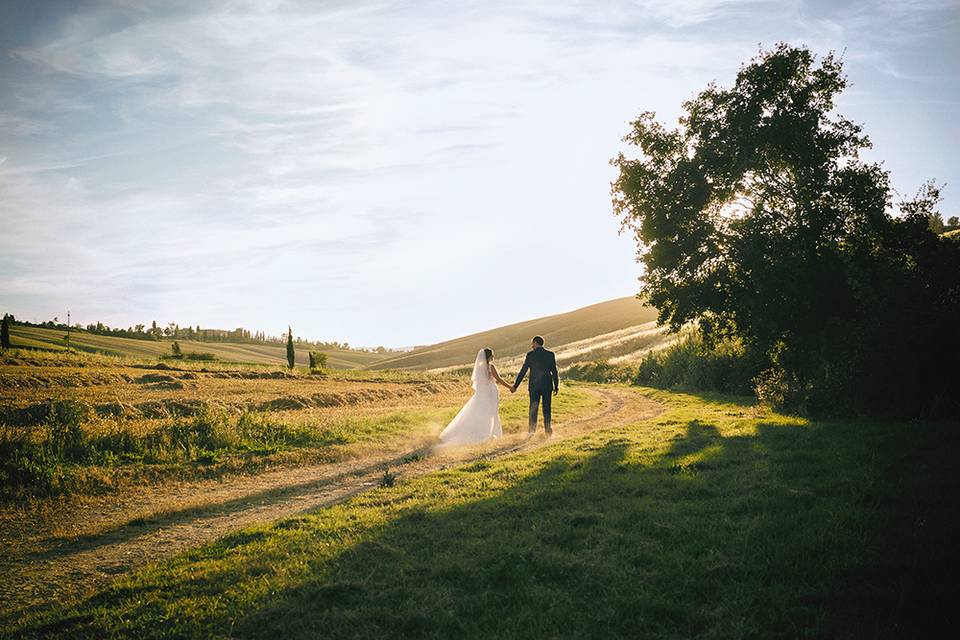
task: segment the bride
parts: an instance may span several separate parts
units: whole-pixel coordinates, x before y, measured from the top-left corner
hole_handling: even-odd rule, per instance
[[[499,394],[496,384],[500,384],[509,389],[509,384],[502,379],[493,363],[493,351],[488,348],[478,351],[472,375],[473,395],[440,435],[441,444],[455,444],[460,445],[477,443],[493,438],[502,437],[502,430],[499,414]]]

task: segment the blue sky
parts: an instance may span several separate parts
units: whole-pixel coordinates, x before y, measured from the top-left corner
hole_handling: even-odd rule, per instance
[[[838,102],[840,112],[864,125],[875,146],[867,158],[884,161],[898,190],[908,197],[929,177],[947,183],[942,214],[960,216],[960,5],[956,1],[834,2],[700,0],[612,2],[132,2],[48,2],[4,0],[0,13],[0,309],[34,321],[64,316],[122,326],[151,321],[283,331],[289,323],[304,337],[396,346],[426,343],[634,293],[639,272],[630,237],[621,237],[610,206],[611,159],[621,148],[628,121],[647,109],[673,124],[681,103],[713,80],[729,85],[740,63],[776,41],[807,44],[817,52],[842,51],[853,85]]]

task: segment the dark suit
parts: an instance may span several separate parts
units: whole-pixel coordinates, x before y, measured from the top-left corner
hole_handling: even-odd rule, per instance
[[[530,376],[528,383],[528,388],[530,396],[529,415],[529,428],[531,432],[535,431],[539,406],[542,400],[545,431],[551,434],[551,391],[558,390],[559,382],[555,353],[538,346],[527,354],[522,368],[516,378],[514,387],[518,387],[529,369]]]

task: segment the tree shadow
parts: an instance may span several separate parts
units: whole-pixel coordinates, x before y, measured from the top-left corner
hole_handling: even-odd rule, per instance
[[[929,448],[910,447],[909,429],[831,425],[827,428],[761,423],[754,434],[723,437],[715,425],[692,420],[661,455],[647,455],[625,437],[594,446],[586,441],[545,462],[532,474],[516,480],[508,462],[472,465],[447,472],[440,481],[460,484],[462,491],[503,480],[505,488],[494,495],[441,508],[426,508],[414,499],[378,527],[361,531],[354,542],[331,558],[315,555],[316,547],[332,542],[311,517],[280,521],[272,529],[235,535],[180,562],[214,559],[233,553],[248,554],[245,566],[233,565],[217,578],[180,573],[154,588],[168,592],[125,613],[134,624],[147,624],[180,602],[216,601],[201,626],[237,637],[604,637],[762,637],[766,636],[891,637],[935,627],[917,598],[945,600],[947,591],[908,592],[945,577],[949,568],[932,569],[930,552],[921,557],[922,571],[903,575],[919,557],[910,528],[917,517],[929,517],[928,506],[916,504],[917,492],[943,487],[944,477],[930,473],[926,483],[909,484],[911,465],[928,458]],[[79,609],[126,607],[143,587],[102,593]],[[939,549],[948,543],[950,527],[939,526],[925,541]],[[285,544],[263,546],[278,531],[290,537]],[[273,572],[283,576],[274,588],[258,587]],[[163,627],[133,630],[160,636]],[[84,618],[82,632],[98,632]]]
[[[510,620],[507,635],[584,637],[691,636],[721,629],[736,633],[738,626],[710,612],[704,603],[726,604],[731,619],[760,615],[767,630],[785,617],[795,626],[815,626],[824,607],[809,605],[804,613],[763,613],[744,609],[757,594],[786,578],[736,560],[775,545],[769,540],[751,548],[736,536],[770,510],[778,520],[789,514],[791,509],[773,509],[779,496],[765,496],[762,488],[776,472],[764,462],[766,447],[786,444],[790,438],[774,434],[779,427],[763,428],[759,437],[722,438],[714,425],[693,421],[662,457],[648,465],[631,458],[628,442],[612,441],[582,458],[562,457],[547,463],[535,474],[495,496],[440,512],[413,510],[266,602],[237,626],[242,636],[258,637],[279,630],[292,637],[308,637],[318,628],[331,637],[472,637],[504,635],[503,620]],[[722,594],[731,587],[757,592],[753,596],[729,599]],[[743,475],[751,476],[745,496],[729,495],[744,486]]]

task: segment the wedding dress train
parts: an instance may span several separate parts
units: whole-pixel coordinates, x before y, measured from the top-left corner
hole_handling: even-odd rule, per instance
[[[502,436],[502,428],[499,416],[499,391],[490,371],[490,366],[487,361],[484,350],[479,350],[472,375],[474,394],[442,432],[439,437],[442,444],[453,444],[460,445],[480,443],[491,438],[498,438]]]

